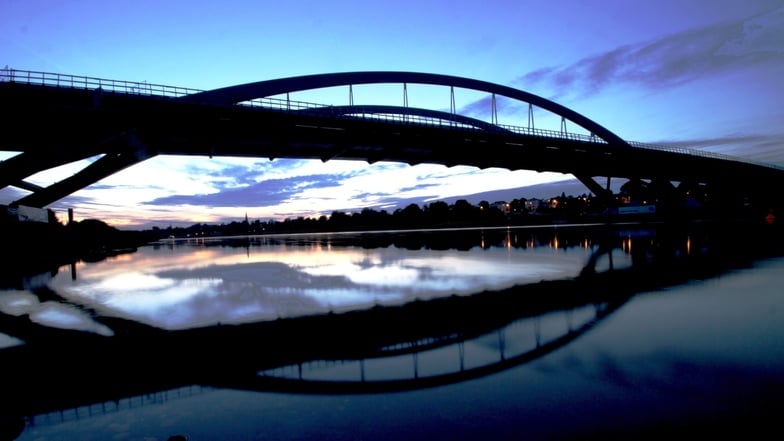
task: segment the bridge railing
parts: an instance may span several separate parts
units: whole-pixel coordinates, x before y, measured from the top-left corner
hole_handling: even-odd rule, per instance
[[[47,413],[25,416],[26,423],[30,426],[38,427],[82,420],[87,418],[105,416],[109,414],[135,408],[147,406],[157,406],[178,399],[188,399],[209,391],[208,387],[194,385],[168,390],[130,396],[116,400],[83,405],[78,407],[60,409]]]
[[[141,95],[173,98],[177,98],[201,91],[194,89],[143,82],[137,82],[71,75],[45,72],[10,69],[0,69],[0,82],[14,82],[37,85],[74,88],[92,90],[98,89],[118,93]]]
[[[771,163],[766,163],[730,155],[678,146],[671,146],[645,143],[633,141],[627,141],[628,144],[635,148],[676,153],[685,155],[696,156],[706,158],[717,159],[767,167],[777,169],[784,171],[784,167]]]

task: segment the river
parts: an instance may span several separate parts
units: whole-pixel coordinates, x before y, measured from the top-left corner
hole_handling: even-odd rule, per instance
[[[178,434],[190,440],[318,439],[322,440],[625,439],[672,437],[694,432],[704,436],[724,436],[733,431],[746,438],[779,430],[784,382],[784,245],[780,230],[716,225],[667,226],[631,224],[249,236],[226,238],[171,238],[95,262],[75,262],[42,274],[13,277],[0,290],[0,376],[4,384],[0,398],[0,439],[37,440],[174,440]]]

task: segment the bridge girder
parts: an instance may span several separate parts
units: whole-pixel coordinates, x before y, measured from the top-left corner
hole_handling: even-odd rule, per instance
[[[132,133],[125,136],[125,145],[122,149],[118,149],[106,154],[73,175],[46,187],[36,189],[32,188],[33,193],[15,201],[12,205],[20,205],[36,207],[44,207],[119,171],[155,156],[156,153],[142,145]]]

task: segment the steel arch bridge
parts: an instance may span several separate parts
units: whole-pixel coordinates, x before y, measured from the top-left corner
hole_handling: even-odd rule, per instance
[[[412,165],[423,163],[559,172],[574,175],[597,195],[609,196],[610,190],[594,181],[596,177],[613,177],[671,183],[707,184],[716,189],[770,199],[769,189],[784,183],[784,169],[737,158],[683,149],[630,143],[589,118],[548,99],[515,88],[468,78],[428,73],[388,71],[350,72],[310,75],[262,81],[205,91],[150,84],[37,72],[10,70],[0,75],[0,96],[11,111],[0,135],[0,150],[21,152],[0,163],[0,188],[14,186],[32,192],[11,204],[44,207],[125,168],[160,154],[188,155],[351,160],[404,162]],[[353,86],[370,84],[401,84],[404,105],[354,105]],[[409,84],[440,86],[451,90],[449,111],[418,108],[407,105]],[[458,113],[454,95],[455,88],[485,93],[490,100],[491,122]],[[103,155],[74,175],[44,188],[25,180],[41,171],[98,155]],[[290,101],[289,93],[345,86],[349,91],[348,105],[326,105]],[[498,124],[497,97],[512,100],[528,110],[528,127]],[[533,126],[533,107],[547,111],[561,120],[561,130],[541,130]],[[567,123],[586,131],[582,134],[566,131]]]

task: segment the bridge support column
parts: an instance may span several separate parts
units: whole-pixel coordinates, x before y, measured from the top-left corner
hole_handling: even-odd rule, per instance
[[[123,169],[155,156],[158,154],[145,146],[132,131],[123,137],[122,145],[108,152],[102,157],[73,175],[11,203],[11,206],[24,205],[41,208],[94,183]]]
[[[593,193],[604,202],[609,202],[612,200],[613,194],[610,188],[610,176],[607,177],[607,188],[603,187],[598,183],[590,176],[582,174],[575,174],[574,176],[581,182]]]

